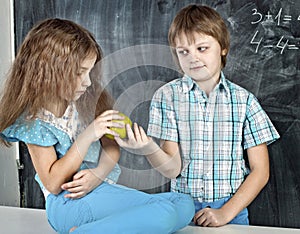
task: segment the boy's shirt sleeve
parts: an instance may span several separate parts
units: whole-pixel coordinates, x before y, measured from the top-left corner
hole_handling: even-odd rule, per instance
[[[178,143],[178,134],[176,117],[174,107],[174,103],[172,100],[173,96],[171,90],[165,90],[161,88],[154,95],[151,102],[149,116],[149,121],[147,133],[148,135],[159,139],[173,141]]]
[[[263,110],[256,97],[252,95],[250,95],[248,100],[247,107],[246,117],[244,125],[244,149],[247,149],[251,147],[256,146],[263,143],[270,144],[276,140],[280,137],[278,133],[265,111]]]

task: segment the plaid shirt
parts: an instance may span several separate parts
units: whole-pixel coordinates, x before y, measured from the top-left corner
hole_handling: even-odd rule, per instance
[[[157,138],[170,141],[178,142],[182,159],[182,170],[180,175],[171,181],[171,190],[192,195],[195,200],[202,202],[212,202],[234,194],[244,180],[249,171],[244,159],[243,154],[245,149],[264,143],[268,144],[279,138],[277,131],[253,94],[226,79],[222,72],[220,82],[210,94],[209,98],[191,78],[187,76],[172,81],[157,90],[153,97],[150,108],[148,135]]]

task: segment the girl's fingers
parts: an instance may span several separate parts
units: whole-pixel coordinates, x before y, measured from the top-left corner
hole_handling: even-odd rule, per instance
[[[81,191],[80,192],[74,193],[70,193],[65,195],[64,197],[67,198],[76,199],[84,196],[85,194],[85,192]]]
[[[121,123],[110,121],[109,122],[105,122],[107,123],[106,126],[108,127],[123,128],[125,127],[125,123],[121,122]]]
[[[118,114],[111,114],[109,115],[103,116],[101,115],[96,118],[98,120],[102,122],[108,121],[119,120],[123,120],[124,118],[125,117]]]
[[[84,176],[85,171],[83,170],[82,170],[78,172],[73,176],[73,182],[70,183],[72,183],[77,182],[75,181],[79,179],[83,176]]]
[[[81,191],[83,191],[83,190],[82,186],[77,186],[79,187],[75,187],[67,189],[67,191],[69,191],[71,193],[77,193]]]
[[[118,114],[120,112],[116,110],[108,110],[106,111],[105,111],[98,116],[100,116],[104,117],[105,116],[114,114]]]
[[[64,190],[67,190],[75,186],[75,184],[72,180],[72,182],[64,183],[62,186],[61,184],[61,188]]]
[[[109,134],[114,136],[115,137],[119,137],[119,134],[116,132],[108,128],[107,129],[105,132],[105,134]]]

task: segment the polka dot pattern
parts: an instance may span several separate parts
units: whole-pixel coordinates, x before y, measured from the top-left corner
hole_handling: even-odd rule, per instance
[[[85,128],[80,123],[78,119],[78,114],[75,105],[71,104],[67,109],[65,113],[62,117],[58,118],[50,112],[45,110],[40,113],[36,119],[32,120],[27,120],[21,116],[15,123],[4,130],[0,136],[10,142],[14,142],[21,141],[27,144],[33,144],[43,146],[54,146],[57,153],[58,158],[63,157],[71,146],[78,135]],[[98,141],[91,144],[80,168],[81,169],[85,169],[94,167],[98,164],[101,147],[100,142]],[[120,169],[117,164],[113,171],[108,175],[107,179],[116,182],[120,174]]]

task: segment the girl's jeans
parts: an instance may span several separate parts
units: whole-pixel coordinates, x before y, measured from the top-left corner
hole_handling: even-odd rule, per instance
[[[188,195],[176,193],[170,193],[148,194],[137,190],[131,189],[118,185],[112,185],[104,182],[90,193],[79,199],[68,199],[63,196],[68,192],[64,191],[58,195],[49,194],[46,200],[46,209],[49,222],[55,231],[62,233],[68,233],[71,228],[75,226],[77,227],[72,234],[81,233],[93,234],[94,233],[116,234],[125,233],[131,234],[140,233],[144,234],[149,233],[162,234],[171,233],[184,227],[189,224],[193,217],[195,209],[193,201]]]

